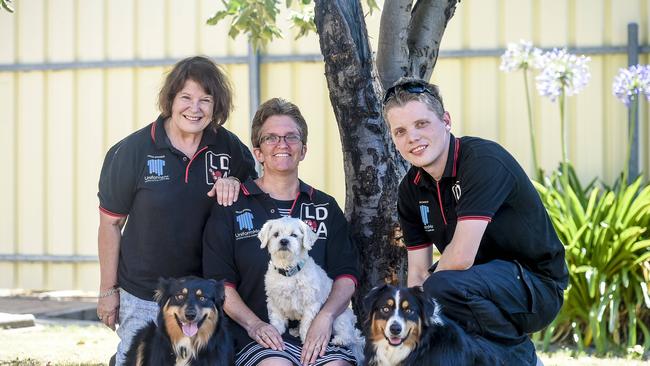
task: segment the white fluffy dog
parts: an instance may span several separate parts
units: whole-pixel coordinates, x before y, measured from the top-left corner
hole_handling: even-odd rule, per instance
[[[271,257],[271,261],[265,276],[265,285],[270,323],[278,330],[280,334],[284,333],[290,319],[300,320],[299,333],[300,339],[304,342],[311,323],[329,296],[333,282],[322,268],[307,254],[318,237],[309,226],[299,219],[285,217],[280,219],[270,220],[265,223],[258,235],[261,242],[261,248],[267,247]],[[348,308],[335,319],[333,325],[333,344],[350,347],[358,363],[362,363],[364,339],[359,330],[355,328],[356,317],[350,308]]]

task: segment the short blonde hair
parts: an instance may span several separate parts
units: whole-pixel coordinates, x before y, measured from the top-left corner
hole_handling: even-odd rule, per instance
[[[436,85],[428,83],[420,79],[409,77],[402,77],[387,90],[384,97],[383,108],[384,119],[389,109],[398,106],[402,106],[411,101],[418,101],[423,103],[442,120],[445,111],[443,101],[439,89]],[[420,92],[414,92],[415,88]]]

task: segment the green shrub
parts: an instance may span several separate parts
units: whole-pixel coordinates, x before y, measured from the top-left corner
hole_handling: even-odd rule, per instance
[[[648,322],[650,318],[650,296],[647,291],[650,277],[650,185],[643,185],[641,176],[628,186],[621,179],[614,188],[602,187],[593,182],[584,189],[580,184],[570,164],[567,170],[569,175],[568,184],[560,180],[561,169],[545,179],[544,184],[534,183],[550,216],[559,237],[565,246],[570,279],[563,307],[555,320],[542,334],[545,349],[550,342],[572,340],[580,350],[594,345],[598,354],[623,351],[633,352],[634,346],[642,342],[645,349],[650,349],[650,334]]]

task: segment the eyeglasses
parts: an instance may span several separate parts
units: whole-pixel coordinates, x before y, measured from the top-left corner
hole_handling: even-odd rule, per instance
[[[272,134],[260,137],[260,144],[275,145],[279,144],[282,139],[288,144],[293,145],[301,142],[301,136],[296,134],[289,134],[284,136],[280,136]]]
[[[417,82],[409,82],[407,83],[401,84],[390,87],[386,92],[383,101],[384,106],[392,97],[394,97],[396,93],[398,88],[406,91],[413,94],[419,94],[426,93],[437,99],[439,98],[425,85],[421,83]]]

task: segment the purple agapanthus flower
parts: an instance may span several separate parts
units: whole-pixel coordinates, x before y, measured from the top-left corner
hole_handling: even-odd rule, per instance
[[[590,75],[588,65],[590,58],[583,56],[578,56],[568,53],[566,49],[555,49],[544,54],[543,59],[544,66],[540,74],[536,79],[537,88],[540,94],[548,97],[554,102],[563,92],[567,97],[578,93],[586,86],[590,79]]]
[[[516,71],[522,69],[527,70],[529,67],[538,68],[542,67],[542,50],[532,46],[531,42],[520,40],[520,43],[509,43],[505,52],[501,57],[501,63],[500,68],[502,71],[509,72]]]
[[[650,102],[650,66],[646,65],[636,65],[628,67],[627,69],[620,69],[613,83],[613,94],[627,106],[629,106],[634,97],[643,94]]]

